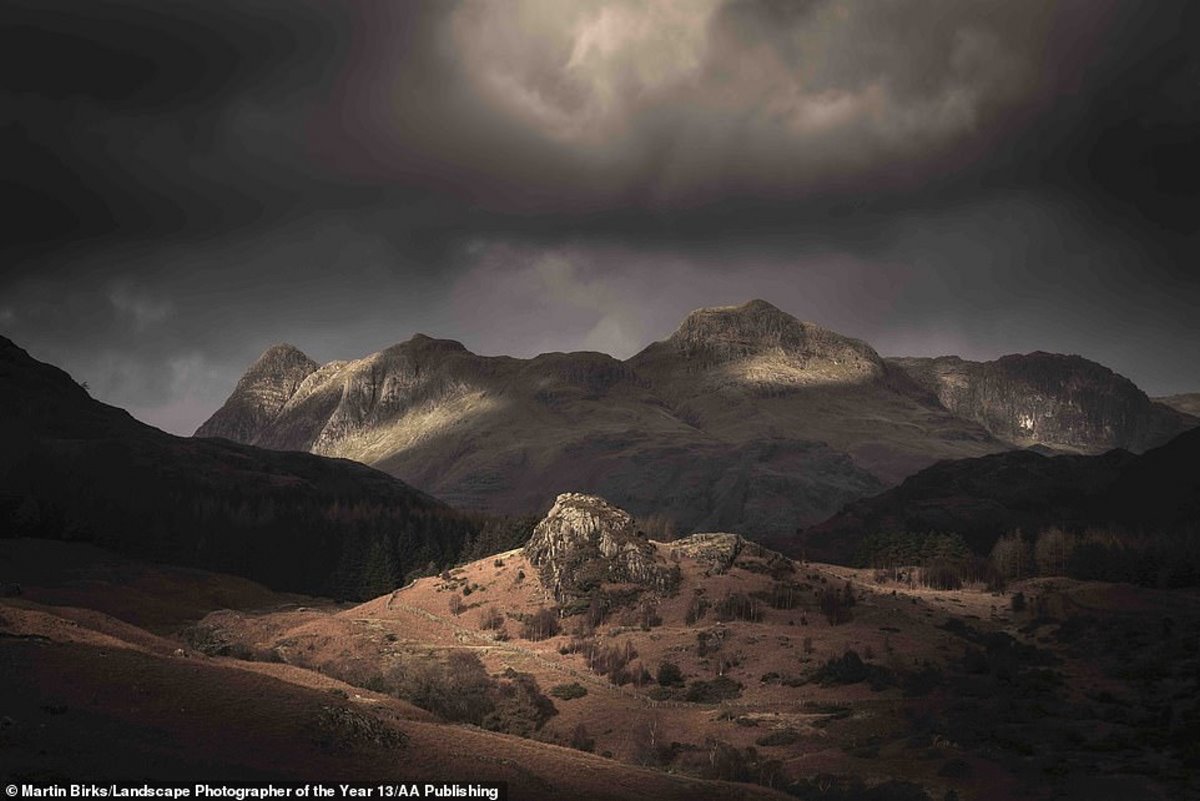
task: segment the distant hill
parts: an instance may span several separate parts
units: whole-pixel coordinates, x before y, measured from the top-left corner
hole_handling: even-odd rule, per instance
[[[1160,445],[1182,431],[1200,423],[1180,409],[1151,400],[1134,383],[1101,365],[1078,356],[1038,352],[1022,355],[1010,355],[988,362],[973,362],[951,356],[934,358],[903,358],[889,359],[937,397],[947,409],[986,428],[993,435],[1018,447],[1043,446],[1059,451],[1097,454],[1115,448],[1138,452]]]
[[[361,359],[318,366],[289,345],[271,348],[247,373],[228,400],[196,433],[282,450],[304,450],[368,463],[459,507],[505,513],[542,513],[560,491],[596,492],[640,516],[655,515],[681,533],[697,530],[735,530],[766,539],[792,536],[797,527],[822,520],[850,500],[872,494],[939,459],[979,455],[1008,448],[979,425],[950,414],[934,396],[863,343],[799,320],[760,300],[739,306],[697,310],[686,318],[673,335],[623,362],[599,353],[549,353],[530,359],[477,356],[456,342],[421,336]]]
[[[1138,456],[1118,449],[1096,456],[1074,455],[1046,456],[1026,449],[972,459],[945,461],[921,471],[884,493],[851,503],[831,518],[804,531],[792,548],[813,558],[847,562],[864,538],[876,532],[953,532],[961,534],[974,551],[985,555],[1000,535],[1019,528],[1031,533],[1052,526],[1077,530],[1091,526],[1113,526],[1127,531],[1161,535],[1194,531],[1200,522],[1200,427],[1183,433],[1165,445]]]
[[[0,338],[0,527],[6,537],[29,536],[90,542],[142,558],[223,571],[253,578],[274,588],[350,598],[364,597],[396,586],[411,571],[454,562],[479,525],[442,503],[388,475],[355,462],[295,452],[282,453],[225,441],[175,437],[136,421],[124,411],[96,401],[63,371],[35,360],[9,340]]]
[[[1195,417],[1200,417],[1200,393],[1185,393],[1169,396],[1160,397],[1153,399],[1158,403],[1168,406],[1176,410]]]

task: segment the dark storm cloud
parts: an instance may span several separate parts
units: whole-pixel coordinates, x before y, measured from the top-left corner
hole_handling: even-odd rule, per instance
[[[346,46],[335,8],[273,1],[181,3],[45,0],[26,2],[7,2],[0,13],[0,65],[4,73],[2,142],[6,170],[0,196],[13,214],[7,247],[107,236],[155,236],[228,228],[280,213],[298,182],[293,172],[303,166],[305,97],[319,91]]]
[[[2,199],[9,209],[0,282],[0,331],[90,383],[96,394],[173,430],[188,432],[220,402],[246,364],[270,343],[289,339],[319,359],[355,357],[423,330],[492,354],[593,347],[623,356],[669,331],[692,308],[763,296],[791,313],[867,339],[885,353],[959,353],[980,358],[1034,348],[1080,352],[1124,372],[1155,393],[1200,388],[1200,336],[1189,312],[1200,300],[1197,233],[1198,5],[1186,3],[767,0],[430,2],[194,2],[22,0],[0,10]]]

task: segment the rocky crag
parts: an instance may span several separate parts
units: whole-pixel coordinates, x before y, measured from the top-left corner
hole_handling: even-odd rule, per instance
[[[990,362],[973,362],[954,357],[892,359],[892,363],[905,370],[913,379],[936,395],[945,407],[961,417],[978,422],[996,437],[1019,447],[1039,445],[1063,452],[1100,453],[1117,447],[1137,453],[1162,444],[1193,425],[1200,425],[1199,420],[1151,399],[1128,379],[1099,364],[1077,356],[1037,352],[1005,356]]]
[[[523,553],[539,571],[543,585],[551,590],[557,602],[564,606],[593,594],[606,584],[632,584],[639,588],[665,593],[674,590],[680,579],[678,567],[667,564],[643,532],[638,529],[632,516],[599,497],[578,493],[564,493],[559,496],[546,516],[536,527]]]
[[[270,348],[248,369],[225,404],[197,431],[197,436],[216,436],[247,443],[276,418],[303,383],[320,366],[293,346],[282,344]]]

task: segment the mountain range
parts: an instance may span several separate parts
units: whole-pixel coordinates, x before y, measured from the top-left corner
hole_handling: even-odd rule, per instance
[[[1126,378],[1082,357],[1035,353],[980,363],[949,357],[930,359],[883,358],[868,344],[790,316],[762,299],[738,306],[701,309],[689,314],[673,334],[623,361],[595,352],[549,353],[529,359],[478,356],[457,342],[420,336],[360,359],[320,365],[289,344],[271,348],[248,370],[224,405],[195,433],[273,449],[306,451],[361,461],[462,508],[508,513],[541,513],[560,491],[596,492],[643,518],[652,514],[675,531],[732,530],[775,543],[941,460],[973,457],[1033,446],[1049,452],[1098,453],[1117,447],[1138,453],[1200,423],[1195,417],[1151,399]]]

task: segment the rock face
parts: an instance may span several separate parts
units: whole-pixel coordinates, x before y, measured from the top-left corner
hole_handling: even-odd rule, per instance
[[[767,572],[790,571],[794,569],[789,559],[778,553],[746,539],[740,535],[729,533],[698,533],[667,544],[670,554],[691,558],[707,565],[706,575],[726,573],[739,562],[758,561]]]
[[[885,368],[878,354],[866,344],[812,324],[800,321],[762,300],[754,300],[740,306],[701,309],[689,314],[669,340],[649,347],[635,359],[643,365],[662,357],[683,359],[694,370],[715,366],[727,366],[712,376],[719,383],[734,381],[778,389],[789,386],[859,383],[881,378]]]
[[[197,436],[220,437],[249,444],[254,440],[259,432],[273,421],[305,380],[320,366],[292,345],[282,344],[269,348],[249,369],[240,380],[232,395],[216,413],[197,430]]]
[[[895,359],[891,361],[938,397],[945,407],[959,416],[978,422],[996,437],[1020,447],[1043,445],[1063,452],[1100,453],[1117,447],[1136,452],[1162,444],[1200,421],[1148,398],[1135,384],[1105,367],[1078,356],[1037,352],[1024,355],[1011,355],[989,362],[973,362],[954,357]]]
[[[599,497],[577,493],[565,493],[558,496],[551,510],[536,527],[524,550],[525,555],[539,570],[543,584],[550,589],[559,603],[564,604],[585,597],[605,583],[634,584],[641,588],[664,592],[670,592],[679,582],[679,569],[667,565],[655,548],[637,528],[632,516]]]
[[[695,427],[731,442],[772,436],[793,437],[822,442],[850,456],[854,463],[888,485],[940,459],[979,455],[1006,449],[981,426],[948,412],[930,392],[887,363],[868,344],[793,318],[765,301],[757,300],[738,306],[703,309],[691,313],[668,339],[651,344],[627,363],[679,417]]]

